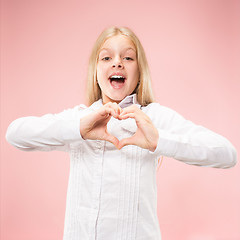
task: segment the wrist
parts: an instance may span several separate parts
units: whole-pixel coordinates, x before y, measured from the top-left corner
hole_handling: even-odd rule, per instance
[[[85,131],[84,122],[84,118],[81,118],[80,121],[80,129],[79,129],[81,137],[85,140]]]
[[[156,137],[155,135],[154,140],[151,145],[149,149],[149,151],[154,152],[156,149],[158,145],[159,136],[158,131],[156,128]]]

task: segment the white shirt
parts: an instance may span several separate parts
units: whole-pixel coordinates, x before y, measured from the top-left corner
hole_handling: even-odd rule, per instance
[[[236,165],[236,150],[227,139],[201,126],[193,124],[174,111],[157,103],[152,103],[145,107],[141,107],[137,102],[135,94],[127,97],[118,105],[123,108],[136,103],[151,119],[159,133],[159,139],[157,147],[154,152],[132,145],[126,146],[119,150],[112,144],[106,141],[98,140],[84,140],[80,134],[80,118],[96,110],[102,106],[102,100],[98,100],[89,107],[80,105],[57,114],[48,114],[41,117],[26,117],[15,120],[9,127],[6,136],[7,140],[16,147],[27,151],[38,150],[42,151],[57,150],[69,151],[70,157],[70,170],[65,217],[64,234],[63,240],[161,240],[161,235],[157,215],[157,196],[156,171],[159,155],[175,158],[188,164],[221,168],[228,168]],[[134,119],[118,120],[112,117],[108,124],[108,131],[119,139],[131,136],[136,130],[136,124]]]

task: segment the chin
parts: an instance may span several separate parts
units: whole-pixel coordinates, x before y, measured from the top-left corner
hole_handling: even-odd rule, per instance
[[[113,98],[113,100],[112,98],[113,102],[117,102],[117,103],[121,102],[124,98]]]
[[[125,96],[125,93],[118,91],[120,92],[116,91],[118,92],[113,92],[109,94],[109,96],[112,100],[121,101],[124,97],[125,99],[126,94]]]

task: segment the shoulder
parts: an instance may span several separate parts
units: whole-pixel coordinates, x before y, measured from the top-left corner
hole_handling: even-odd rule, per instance
[[[170,108],[171,107],[164,106],[156,102],[153,102],[148,105],[143,107],[142,110],[147,114],[151,114],[153,116],[158,116],[160,114],[162,115],[163,114],[167,116],[174,116],[172,115],[180,116],[180,114],[176,111],[175,110]]]
[[[83,105],[85,104],[80,104],[73,107],[74,108],[65,109],[61,114],[64,116],[78,117],[82,117],[92,112],[97,110],[98,109],[102,106],[102,101],[103,100],[99,99],[91,105],[89,106]]]
[[[88,110],[88,107],[87,106],[83,104],[80,104],[69,108],[67,108],[62,111],[58,113],[56,113],[52,114],[56,117],[64,119],[71,119],[77,117],[83,113],[87,108]],[[51,114],[47,114],[44,116],[53,115]]]
[[[153,122],[161,124],[167,124],[167,125],[171,123],[184,121],[185,119],[183,116],[176,111],[170,108],[171,107],[164,106],[156,102],[154,102],[142,108],[143,111],[150,117]]]

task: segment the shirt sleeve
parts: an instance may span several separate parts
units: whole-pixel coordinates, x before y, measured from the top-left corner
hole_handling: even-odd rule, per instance
[[[192,165],[222,168],[229,168],[234,166],[237,161],[237,155],[235,147],[224,137],[202,126],[195,124],[192,122],[183,118],[180,114],[169,108],[161,106],[159,104],[155,104],[153,110],[156,114],[150,114],[157,116],[152,118],[154,123],[158,130],[159,136],[158,144],[154,152],[150,152],[159,156],[165,156],[173,158]]]
[[[80,132],[80,116],[79,112],[80,107],[76,106],[75,108],[66,110],[60,113],[56,114],[47,114],[40,117],[32,116],[24,117],[14,120],[9,126],[6,133],[6,140],[12,145],[17,148],[21,150],[28,151],[49,151],[53,150],[68,151],[71,143],[78,141],[83,141]]]

